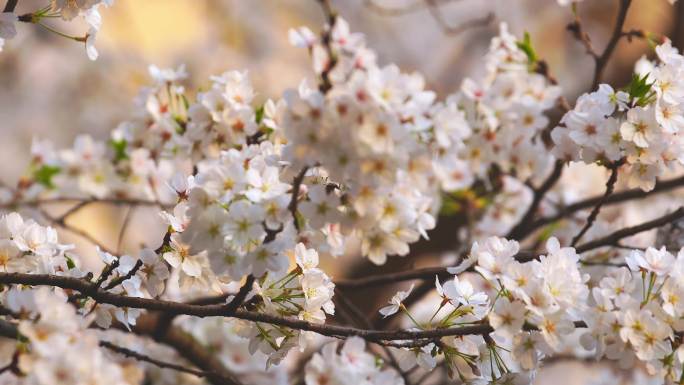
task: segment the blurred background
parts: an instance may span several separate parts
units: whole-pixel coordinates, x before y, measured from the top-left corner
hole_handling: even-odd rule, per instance
[[[303,78],[311,78],[310,62],[307,52],[290,46],[287,39],[288,29],[304,25],[317,32],[322,24],[322,13],[314,0],[116,0],[113,7],[101,9],[104,27],[98,35],[97,46],[101,56],[95,63],[87,59],[84,46],[28,24],[18,25],[18,37],[8,42],[0,56],[0,139],[4,145],[0,155],[0,181],[13,185],[26,169],[32,138],[50,139],[58,147],[70,146],[77,133],[88,133],[102,140],[121,121],[129,116],[132,102],[140,87],[150,82],[147,69],[151,63],[165,68],[186,64],[190,75],[186,85],[192,89],[208,87],[208,76],[235,69],[247,69],[261,100],[281,95],[285,89],[297,86]],[[547,61],[571,103],[578,94],[588,90],[594,63],[584,49],[564,28],[573,18],[569,7],[560,7],[555,0],[432,0],[433,8],[417,0],[332,0],[333,5],[349,23],[353,31],[365,33],[370,48],[376,49],[380,64],[396,63],[405,71],[418,71],[424,75],[428,87],[445,96],[455,91],[465,76],[478,76],[482,70],[480,59],[501,22],[508,23],[512,32],[519,35],[528,30],[539,55]],[[634,0],[626,26],[672,37],[676,44],[682,44],[681,32],[676,28],[683,6],[672,6],[665,0]],[[602,50],[612,28],[617,6],[616,0],[586,0],[578,6],[584,27],[598,50]],[[129,213],[119,208],[93,207],[80,213],[73,218],[106,244],[116,243],[119,225]],[[554,364],[540,375],[536,383],[577,384],[608,377],[610,385],[622,383],[619,373],[583,369],[585,365],[577,362]],[[651,51],[645,42],[622,40],[603,78],[617,88],[626,83],[635,60]],[[152,244],[149,228],[161,227],[157,217],[142,209],[135,212],[123,247],[131,250],[143,243]],[[581,179],[587,193],[602,192],[605,174],[598,172],[567,177]],[[436,265],[436,258],[423,260],[394,260],[390,269],[401,270],[417,265]],[[379,271],[362,261],[351,272],[333,271],[332,276],[369,275]],[[59,30],[78,35],[84,34],[87,26],[55,20],[51,25]],[[19,15],[44,7],[46,0],[21,0],[17,9]],[[466,23],[481,19],[492,12],[495,20],[486,25],[453,33]],[[92,246],[66,234],[65,239],[80,246],[82,254],[93,254]],[[392,288],[364,304],[370,310],[386,300]]]

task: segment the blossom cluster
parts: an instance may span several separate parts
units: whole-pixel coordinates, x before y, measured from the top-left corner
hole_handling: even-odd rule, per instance
[[[625,161],[630,185],[648,191],[654,188],[656,179],[668,170],[684,162],[684,156],[680,130],[684,128],[684,119],[682,115],[682,86],[681,75],[684,70],[684,57],[667,41],[655,48],[659,62],[655,63],[643,59],[638,63],[637,72],[629,86],[624,90],[614,90],[610,85],[601,84],[597,90],[579,97],[574,109],[565,114],[561,121],[562,125],[555,128],[551,134],[555,145],[554,154],[562,159],[590,163],[598,161],[606,163]]]
[[[475,176],[484,180],[494,164],[505,173],[515,171],[515,177],[523,181],[543,177],[548,171],[554,158],[546,151],[543,134],[549,123],[546,113],[554,107],[561,91],[560,87],[555,85],[544,75],[535,71],[536,58],[528,36],[522,42],[509,33],[506,23],[501,23],[499,35],[492,39],[488,53],[484,58],[485,75],[481,80],[465,79],[459,92],[447,98],[445,105],[435,116],[435,134],[439,158],[434,162],[446,191],[468,187]]]
[[[683,272],[684,260],[684,248],[675,256],[663,247],[659,249],[649,247],[645,251],[635,250],[626,258],[627,267],[616,268],[600,280],[599,285],[592,289],[593,302],[590,309],[586,314],[586,321],[589,326],[589,331],[583,335],[581,341],[586,348],[595,352],[596,356],[618,361],[622,367],[631,367],[636,360],[643,361],[650,375],[675,381],[681,378],[683,368],[684,348],[676,335],[682,331],[681,317],[684,311],[681,300],[684,288]]]
[[[67,300],[67,295],[59,290],[42,288],[22,290],[12,289],[3,293],[3,304],[16,314],[20,314],[26,318],[19,322],[18,331],[26,340],[27,348],[18,356],[18,369],[22,375],[20,383],[28,385],[63,384],[74,384],[123,385],[128,384],[123,368],[108,357],[100,346],[97,331],[88,328],[93,317],[83,317]],[[3,381],[10,381],[11,374]]]
[[[301,242],[296,247],[294,252],[298,267],[288,273],[272,274],[267,275],[261,282],[255,283],[254,293],[262,300],[255,306],[258,311],[265,314],[292,316],[312,323],[319,324],[325,323],[326,314],[334,315],[335,307],[332,301],[335,286],[331,279],[323,271],[318,268],[319,257],[315,250],[306,248]],[[244,323],[239,330],[242,337],[249,339],[249,348],[250,354],[258,351],[268,355],[267,365],[276,364],[286,357],[289,350],[295,347],[302,349],[308,346],[314,336],[312,332],[284,328],[268,324],[262,324]]]
[[[366,351],[366,342],[359,337],[349,337],[338,351],[338,342],[331,342],[322,347],[320,353],[316,353],[306,365],[305,370],[305,381],[307,385],[338,385],[360,383],[364,383],[376,385],[403,385],[404,381],[394,369],[382,369],[378,367],[375,356]]]
[[[57,233],[54,228],[42,226],[31,219],[24,220],[17,212],[0,217],[0,268],[5,272],[25,273],[54,274],[60,272],[67,273],[73,261],[66,252],[71,249],[71,246],[58,244]]]
[[[52,384],[55,378],[64,383],[64,379],[79,376],[73,383],[121,384],[116,363],[102,357],[98,337],[92,323],[106,331],[112,326],[114,319],[119,324],[130,329],[142,314],[140,309],[99,303],[85,296],[67,296],[61,289],[51,288],[33,289],[29,286],[23,288],[5,287],[0,295],[0,300],[13,317],[19,319],[19,330],[30,342],[29,351],[19,353],[19,371],[31,374],[26,379],[28,384]],[[105,251],[97,250],[105,265],[99,275],[80,269],[81,261],[78,256],[64,253],[72,246],[58,244],[55,229],[41,226],[32,220],[23,220],[16,212],[0,217],[3,268],[5,272],[56,274],[81,279],[97,285],[98,289],[127,298],[154,298],[163,296],[168,286],[178,286],[169,271],[170,266],[190,270],[181,258],[189,257],[170,246],[159,250],[143,249],[138,258],[126,255],[115,256]],[[269,273],[249,287],[247,300],[259,313],[276,316],[293,316],[311,323],[325,323],[326,314],[334,314],[333,293],[335,283],[318,267],[319,257],[317,252],[300,243],[284,253],[290,253],[296,262],[296,268],[289,272],[282,270]],[[227,344],[226,359],[239,373],[259,378],[256,374],[263,371],[263,365],[277,365],[294,346],[305,347],[313,337],[312,333],[272,325],[241,321],[221,321],[217,324],[215,319],[200,328],[190,329],[209,344],[220,343],[203,333],[223,333],[222,341]],[[239,357],[233,348],[264,359],[254,361],[248,356]],[[97,382],[94,378],[97,374],[112,372],[112,376],[104,376],[108,382]],[[282,367],[273,373],[283,376]],[[192,321],[184,321],[183,325],[191,325]],[[231,302],[234,298],[230,295],[226,301]],[[71,359],[83,356],[80,360]]]
[[[267,368],[269,356],[250,347],[250,340],[241,336],[243,324],[239,322],[214,318],[185,318],[179,323],[183,330],[191,334],[201,344],[212,351],[227,368],[239,378],[242,383],[257,385],[288,385],[288,377],[285,365],[271,365]]]
[[[15,14],[13,10],[0,13],[0,53],[6,41],[12,39],[17,35],[15,24],[20,21],[46,26],[42,23],[42,19],[58,17],[65,21],[70,21],[79,16],[83,18],[87,24],[89,28],[84,37],[73,37],[54,31],[51,27],[46,27],[48,30],[53,31],[60,35],[85,44],[87,56],[91,60],[96,60],[98,56],[98,52],[94,45],[96,36],[102,25],[102,20],[98,10],[99,4],[104,4],[108,6],[112,5],[114,0],[51,0],[49,5],[37,11],[23,15],[20,17]]]
[[[587,282],[590,277],[579,270],[579,257],[573,248],[561,247],[555,238],[549,238],[546,246],[548,254],[527,262],[520,262],[515,259],[520,247],[517,242],[491,236],[482,243],[474,243],[469,257],[456,271],[472,267],[492,288],[493,303],[483,311],[480,318],[486,315],[493,329],[492,340],[483,345],[488,346],[499,359],[494,370],[489,371],[490,381],[505,376],[518,376],[529,378],[532,374],[528,372],[537,369],[541,356],[562,350],[564,339],[575,329],[574,322],[581,319],[588,294]],[[478,371],[468,370],[462,365],[457,367],[459,377],[471,379],[478,377]],[[467,298],[468,290],[459,289],[456,294],[458,298]],[[443,292],[452,301],[454,296],[438,286],[438,292]],[[523,327],[529,323],[537,326],[538,331]]]
[[[323,203],[330,208],[316,214],[309,224],[317,228],[326,223],[341,226],[340,232],[362,240],[362,254],[377,264],[383,264],[389,255],[407,255],[410,244],[416,241],[435,225],[434,214],[438,201],[431,183],[430,154],[425,138],[432,125],[430,116],[436,94],[424,89],[424,80],[419,74],[404,74],[394,65],[379,67],[375,62],[375,54],[365,46],[363,36],[349,32],[348,23],[338,16],[331,30],[330,49],[335,56],[334,64],[322,41],[311,39],[313,34],[306,29],[291,32],[291,39],[296,45],[308,47],[312,53],[314,70],[321,76],[326,76],[331,83],[328,91],[313,89],[304,83],[295,91],[287,91],[276,109],[275,122],[288,144],[284,156],[296,167],[315,167],[322,184],[308,196],[318,208]],[[343,202],[334,196],[325,200],[321,191],[327,185],[340,194]]]

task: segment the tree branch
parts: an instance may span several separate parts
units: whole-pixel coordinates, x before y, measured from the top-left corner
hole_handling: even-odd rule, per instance
[[[436,275],[441,279],[445,279],[451,276],[446,270],[446,266],[437,266],[411,270],[390,274],[370,276],[356,279],[339,279],[335,280],[336,287],[348,289],[359,289],[412,280],[426,280],[430,281],[434,279]],[[684,217],[684,208],[679,208],[678,210],[655,219],[635,226],[625,228],[598,239],[583,244],[576,247],[576,251],[581,254],[582,253],[606,246],[620,246],[616,243],[622,239],[642,232],[650,230]],[[513,257],[520,262],[526,262],[537,258],[539,254],[531,251],[521,251]],[[587,261],[585,264],[589,265],[595,263]]]
[[[8,0],[3,10],[3,13],[15,12],[14,11],[18,3],[18,0]]]
[[[612,35],[602,54],[596,58],[594,76],[592,83],[592,89],[595,89],[598,85],[601,79],[604,70],[620,39],[624,36],[623,29],[629,8],[632,0],[620,0],[618,13]]]
[[[325,336],[338,337],[358,336],[373,342],[425,339],[431,339],[449,336],[490,333],[493,329],[487,324],[425,330],[374,330],[323,324],[316,324],[291,317],[283,317],[238,309],[232,314],[227,313],[227,305],[199,305],[119,295],[101,289],[94,283],[80,278],[43,274],[9,273],[0,273],[0,283],[58,287],[81,292],[99,302],[121,307],[136,308],[173,314],[181,314],[202,317],[222,316],[288,327],[294,329],[314,332]],[[605,246],[613,245],[623,238],[664,225],[684,217],[684,206],[673,212],[645,223],[619,230],[605,237],[581,245],[576,248],[577,252],[581,253]],[[525,262],[536,258],[536,254],[526,253],[515,256],[518,261]]]
[[[593,207],[597,205],[602,199],[604,201],[603,205],[610,205],[636,199],[643,198],[679,188],[684,187],[684,175],[676,178],[664,181],[657,182],[653,190],[646,192],[639,188],[630,189],[613,194],[608,197],[604,197],[605,193],[599,196],[591,197],[569,205],[561,209],[554,215],[536,220],[527,226],[525,230],[520,237],[523,238],[535,230],[545,225],[555,222],[571,215],[581,210]]]
[[[19,284],[37,286],[50,286],[79,291],[84,293],[98,302],[123,307],[143,309],[181,315],[188,315],[200,317],[230,317],[255,322],[282,326],[297,330],[310,331],[319,334],[332,337],[343,337],[358,336],[373,342],[437,338],[447,336],[459,336],[473,334],[480,334],[493,331],[488,324],[426,330],[380,330],[364,329],[334,325],[312,323],[292,317],[283,317],[239,309],[233,314],[226,314],[227,305],[196,305],[169,301],[135,297],[130,297],[107,292],[101,289],[93,290],[93,284],[78,278],[43,274],[7,273],[0,273],[0,284]]]
[[[655,219],[635,226],[625,228],[617,231],[609,235],[586,243],[577,247],[577,252],[580,253],[584,252],[605,246],[615,246],[621,239],[646,231],[659,227],[677,220],[684,217],[684,207],[681,207],[671,213]]]
[[[606,199],[613,193],[618,177],[618,173],[620,166],[624,163],[624,159],[622,159],[610,165],[611,174],[606,184],[606,190],[603,196],[592,210],[586,221],[586,223],[580,231],[573,238],[571,242],[571,246],[575,246],[586,232],[589,230],[596,220],[601,208],[605,202]]]
[[[243,303],[245,299],[249,293],[252,289],[255,279],[255,278],[251,273],[246,279],[244,284],[239,291],[231,301],[226,307],[227,314],[231,314],[235,312]]]
[[[324,14],[326,26],[325,26],[321,36],[322,43],[326,50],[328,57],[328,62],[325,68],[321,73],[321,84],[318,86],[320,91],[325,94],[332,88],[332,83],[329,76],[331,71],[333,70],[337,63],[337,56],[332,47],[332,30],[335,25],[337,16],[330,3],[330,0],[317,0],[322,8]]]
[[[562,172],[564,168],[564,162],[560,160],[556,160],[554,167],[551,173],[541,186],[538,189],[534,190],[533,200],[528,209],[517,225],[512,228],[507,235],[506,238],[513,239],[522,239],[525,234],[526,227],[527,227],[534,217],[545,195],[558,181],[562,175]]]

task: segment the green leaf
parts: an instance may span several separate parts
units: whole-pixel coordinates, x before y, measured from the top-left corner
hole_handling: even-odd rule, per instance
[[[531,43],[531,38],[529,33],[525,31],[523,41],[517,41],[516,44],[519,49],[525,53],[527,57],[530,64],[534,64],[537,62],[538,58]]]
[[[71,257],[65,254],[66,261],[67,263],[67,267],[70,269],[72,269],[76,267],[75,263]]]
[[[127,143],[126,139],[114,140],[113,139],[109,141],[109,145],[113,148],[115,158],[114,159],[115,163],[116,163],[122,160],[128,159],[128,156],[126,152]]]
[[[634,104],[640,106],[644,106],[653,102],[656,95],[655,91],[652,89],[653,83],[648,83],[649,74],[648,73],[641,76],[634,74],[629,84],[625,89],[625,90],[629,95]]]
[[[257,124],[261,124],[264,114],[264,105],[263,105],[256,109],[255,114],[255,120]]]
[[[52,178],[59,173],[60,173],[61,169],[60,167],[47,165],[42,165],[41,167],[34,171],[33,175],[33,179],[37,182],[48,188],[53,188],[55,187],[52,181]]]

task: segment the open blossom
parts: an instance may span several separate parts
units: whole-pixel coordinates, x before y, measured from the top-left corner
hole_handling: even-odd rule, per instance
[[[459,304],[472,306],[475,308],[488,305],[488,298],[486,294],[482,292],[476,292],[472,284],[465,280],[459,280],[458,276],[454,276],[454,279],[447,281],[441,289],[443,295],[451,301],[455,305]]]
[[[506,298],[502,298],[495,303],[493,308],[489,315],[490,324],[498,333],[502,333],[510,336],[514,335],[520,331],[525,321],[525,316],[526,310],[524,304],[518,301],[514,301],[512,302]]]
[[[413,284],[409,289],[405,291],[399,291],[388,301],[390,305],[383,307],[379,311],[385,318],[391,315],[396,313],[402,307],[402,303],[410,294],[413,289]]]
[[[652,272],[659,276],[667,274],[671,269],[674,263],[675,259],[663,246],[660,250],[649,246],[644,253],[636,250],[632,251],[626,259],[627,264],[632,271],[639,271],[643,269],[648,272]]]
[[[184,244],[180,239],[180,234],[172,234],[170,244],[171,250],[163,254],[163,258],[173,267],[178,268],[183,272],[181,273],[196,277],[201,274],[201,265],[199,260],[200,256],[198,255],[192,255],[188,245]]]
[[[519,251],[519,246],[517,241],[509,241],[503,238],[491,237],[481,244],[477,242],[474,243],[471,250],[471,256],[477,260],[477,265],[476,270],[481,273],[487,278],[492,278],[501,274],[509,263],[513,260],[513,256]]]

